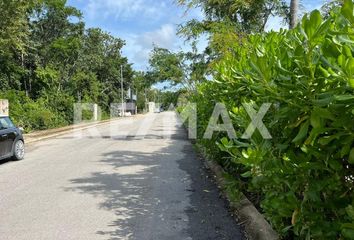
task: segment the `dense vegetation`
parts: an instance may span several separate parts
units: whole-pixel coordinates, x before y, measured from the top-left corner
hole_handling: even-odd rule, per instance
[[[109,113],[109,104],[120,99],[120,66],[123,66],[126,89],[134,84],[134,74],[128,60],[121,55],[121,50],[125,43],[121,39],[114,37],[98,28],[86,29],[80,11],[72,7],[66,5],[66,0],[7,0],[0,3],[2,18],[0,25],[0,98],[8,98],[10,102],[10,113],[16,123],[25,127],[27,131],[34,129],[43,129],[68,124],[73,121],[73,102],[94,102],[99,104],[105,113]]]
[[[189,99],[198,103],[198,124],[199,142],[228,172],[236,191],[245,191],[259,206],[273,226],[284,238],[297,239],[354,239],[354,122],[354,25],[353,4],[351,0],[347,0],[342,8],[334,7],[324,20],[317,10],[303,17],[302,21],[295,29],[266,33],[245,35],[228,44],[227,49],[212,65],[213,79],[198,85],[197,90]],[[224,103],[227,107],[237,133],[238,139],[229,139],[225,132],[214,133],[212,140],[202,139],[214,107],[217,102]],[[263,121],[273,137],[266,141],[257,130],[249,140],[241,138],[251,119],[241,104],[250,103],[257,112],[263,103],[273,103]]]
[[[290,30],[264,33],[265,23],[270,15],[283,16],[286,21],[290,20],[290,7],[282,1],[251,1],[247,2],[222,0],[218,1],[180,0],[179,2],[190,7],[200,7],[204,11],[205,19],[201,21],[193,20],[180,26],[180,33],[194,44],[202,34],[207,34],[210,43],[203,53],[175,53],[162,49],[156,49],[151,59],[151,68],[155,75],[162,79],[174,79],[177,83],[181,81],[188,86],[182,98],[180,110],[188,100],[197,103],[198,113],[198,137],[197,142],[210,156],[221,164],[228,174],[229,190],[236,198],[240,191],[245,192],[284,239],[354,239],[354,99],[354,16],[352,0],[340,1],[333,1],[323,6],[321,14],[318,10],[304,16],[299,24]],[[211,140],[203,138],[216,103],[222,103],[226,105],[238,138],[230,139],[226,132],[215,132]],[[249,140],[241,138],[252,120],[243,104],[249,104],[258,112],[264,103],[272,103],[263,120],[273,139],[264,139],[258,129]],[[289,25],[294,26],[294,18]]]
[[[10,99],[10,113],[16,122],[28,130],[49,128],[69,124],[73,121],[73,102],[97,102],[108,115],[110,103],[120,101],[120,65],[124,68],[125,90],[132,86],[138,93],[138,108],[144,108],[148,99],[162,102],[165,108],[179,97],[181,106],[188,101],[196,102],[198,106],[198,143],[227,171],[231,189],[236,196],[240,190],[250,197],[284,239],[354,239],[354,124],[354,17],[352,0],[334,1],[324,6],[322,15],[318,10],[303,17],[302,21],[293,29],[264,33],[265,25],[271,15],[282,16],[287,23],[292,19],[287,1],[257,0],[244,1],[232,0],[182,0],[176,1],[191,8],[200,6],[206,18],[201,21],[193,20],[180,26],[180,34],[192,42],[192,52],[175,52],[156,46],[151,55],[149,72],[134,72],[127,59],[120,54],[125,42],[97,28],[86,29],[81,14],[77,9],[67,6],[65,0],[8,0],[0,2],[2,17],[0,25],[0,98]],[[202,139],[214,107],[218,101],[226,105],[239,139],[228,139],[226,132],[215,132],[212,139]],[[263,120],[273,138],[265,140],[257,130],[249,140],[240,138],[252,120],[244,107],[245,103],[251,104],[257,112],[264,102],[272,104]],[[162,92],[150,89],[153,83],[166,80],[182,90],[175,92]],[[196,40],[206,34],[210,45],[201,53],[197,51]]]

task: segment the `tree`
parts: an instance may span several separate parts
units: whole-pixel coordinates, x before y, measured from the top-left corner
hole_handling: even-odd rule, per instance
[[[17,122],[25,122],[29,129],[35,129],[68,124],[73,121],[73,103],[78,101],[99,103],[104,112],[108,113],[110,103],[115,102],[120,98],[121,89],[120,80],[120,65],[124,70],[124,87],[125,91],[131,85],[133,72],[127,58],[121,55],[121,50],[125,43],[122,39],[114,37],[100,29],[86,29],[81,12],[77,9],[67,5],[67,0],[2,0],[0,4],[2,19],[0,23],[0,93],[2,97],[11,99],[11,104],[17,106],[27,103],[31,109],[37,109],[47,114],[31,114],[24,108],[11,108],[11,115],[20,116]]]
[[[82,16],[80,11],[72,7],[66,5],[66,0],[45,0],[36,6],[32,14],[30,23],[31,31],[31,42],[33,47],[29,49],[29,68],[32,68],[33,72],[39,66],[45,67],[50,65],[55,70],[60,72],[58,80],[59,84],[57,89],[55,89],[57,92],[63,90],[69,83],[75,72],[76,64],[79,57],[84,31],[84,24],[82,20]],[[30,88],[29,90],[33,96],[37,96],[42,89],[34,81],[33,83],[29,82]],[[74,17],[78,19],[78,21],[73,22]]]
[[[234,31],[245,33],[264,31],[267,22],[270,16],[278,15],[283,16],[287,16],[288,8],[285,1],[281,0],[252,0],[248,1],[232,0],[178,0],[179,5],[187,6],[188,9],[196,7],[200,7],[204,13],[205,19],[201,21],[193,20],[190,21],[180,27],[180,32],[188,38],[196,37],[205,32],[212,32],[218,28],[217,23],[226,23],[232,26]]]
[[[149,74],[154,76],[155,82],[171,81],[175,84],[183,84],[185,79],[185,75],[183,63],[183,53],[174,53],[167,49],[161,48],[155,46],[150,55],[149,63],[151,68]]]
[[[192,41],[192,45],[199,40],[201,36],[206,36],[209,42],[207,47],[201,54],[194,51],[193,55],[192,66],[188,70],[194,73],[194,80],[200,81],[205,80],[205,76],[210,69],[210,65],[216,62],[226,54],[232,53],[232,45],[241,43],[250,34],[264,31],[269,18],[272,16],[281,16],[287,19],[289,13],[289,8],[285,0],[250,0],[246,1],[236,0],[177,0],[180,5],[185,6],[189,9],[197,7],[201,8],[205,17],[201,20],[192,19],[186,23],[179,26],[179,34],[187,39],[187,41]]]
[[[23,66],[23,58],[26,53],[26,49],[30,32],[29,30],[29,26],[27,17],[35,2],[34,0],[5,0],[0,2],[1,21],[0,24],[0,87],[4,89],[15,88],[19,88],[21,85],[21,79],[26,72]]]
[[[26,38],[28,35],[28,23],[26,17],[29,6],[28,1],[24,0],[7,0],[0,2],[0,8],[2,15],[2,20],[0,24],[0,51],[3,52],[5,47],[14,49],[19,50],[23,50],[25,44]]]
[[[325,18],[329,18],[331,14],[336,14],[336,10],[339,11],[341,10],[341,6],[345,3],[344,2],[343,0],[333,0],[326,3],[321,7],[321,11]]]
[[[198,54],[196,48],[193,48],[193,51],[189,52],[173,52],[167,49],[161,48],[155,46],[155,47],[151,53],[149,62],[150,66],[150,70],[147,74],[147,76],[153,79],[152,82],[170,82],[173,86],[177,85],[189,90],[194,91],[197,84],[205,80],[205,76],[207,68],[207,64],[204,54]]]
[[[292,29],[296,26],[297,22],[298,13],[299,5],[299,0],[291,0],[290,5],[290,23],[289,28]]]
[[[97,88],[98,103],[108,111],[109,109],[110,103],[120,100],[121,88],[120,67],[123,66],[124,84],[124,89],[128,89],[132,82],[133,78],[133,72],[131,66],[128,62],[128,59],[121,55],[121,50],[125,43],[122,39],[114,37],[98,28],[91,28],[86,30],[83,39],[82,48],[76,65],[77,69],[77,73],[83,72],[85,77],[94,75],[99,87]],[[78,90],[72,94],[85,98],[85,94],[81,90],[83,89],[76,89]],[[86,99],[95,92],[86,91]]]

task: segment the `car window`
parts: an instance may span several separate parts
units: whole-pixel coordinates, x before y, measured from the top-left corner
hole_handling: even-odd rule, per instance
[[[7,117],[3,118],[0,118],[0,129],[4,129],[13,128],[14,126],[14,125],[11,120]]]

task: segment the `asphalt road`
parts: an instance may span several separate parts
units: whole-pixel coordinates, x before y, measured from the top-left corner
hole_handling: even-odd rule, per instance
[[[153,240],[179,240],[188,239],[207,240],[230,239],[234,240],[243,239],[240,228],[228,212],[225,201],[219,197],[219,192],[212,179],[196,155],[183,129],[177,125],[177,118],[173,112],[163,113],[118,120],[106,125],[82,131],[76,131],[51,139],[28,145],[26,159],[18,162],[5,162],[0,165],[0,240],[57,240],[122,239]]]

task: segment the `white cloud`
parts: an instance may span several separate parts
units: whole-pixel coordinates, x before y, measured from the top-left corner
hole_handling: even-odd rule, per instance
[[[175,27],[171,24],[165,24],[155,31],[149,32],[144,33],[140,41],[142,45],[149,46],[153,44],[157,45],[164,48],[173,48],[176,41],[176,31]]]
[[[182,50],[186,51],[191,49],[188,45],[183,43],[185,42],[176,35],[177,25],[194,18],[199,19],[203,19],[203,14],[200,8],[190,10],[185,13],[185,8],[177,6],[176,0],[69,0],[69,2],[80,5],[86,19],[87,25],[91,27],[99,27],[126,41],[126,45],[123,49],[124,56],[127,56],[130,62],[134,63],[134,68],[138,70],[146,70],[150,53],[154,45],[174,51]]]
[[[180,46],[183,42],[178,37],[176,34],[176,27],[172,24],[164,24],[159,28],[153,31],[145,32],[141,34],[127,34],[120,37],[126,40],[127,45],[124,47],[123,51],[128,57],[130,61],[134,63],[134,67],[139,70],[145,70],[148,63],[149,55],[153,47],[153,45],[157,45],[159,47],[166,48],[174,51],[178,50]]]
[[[105,18],[103,19],[111,18],[123,20],[122,19],[128,20],[131,19],[135,19],[138,17],[142,18],[155,19],[155,20],[159,18],[163,12],[163,9],[166,8],[166,4],[163,2],[149,0],[93,0],[88,0],[85,11],[90,19]]]
[[[314,10],[316,9],[320,10],[323,5],[324,5],[326,1],[324,0],[318,0],[316,1],[310,1],[304,2],[302,6],[303,8],[302,10],[305,12],[309,12]]]
[[[151,51],[154,45],[174,51],[174,52],[181,51],[187,52],[192,50],[190,44],[177,36],[176,33],[176,26],[172,24],[166,24],[153,31],[147,32],[140,34],[132,34],[130,33],[121,35],[120,37],[125,40],[127,45],[123,48],[123,52],[128,58],[130,62],[134,63],[134,68],[137,70],[146,70]],[[206,35],[201,37],[197,44],[198,51],[201,52],[208,46],[208,39]]]

